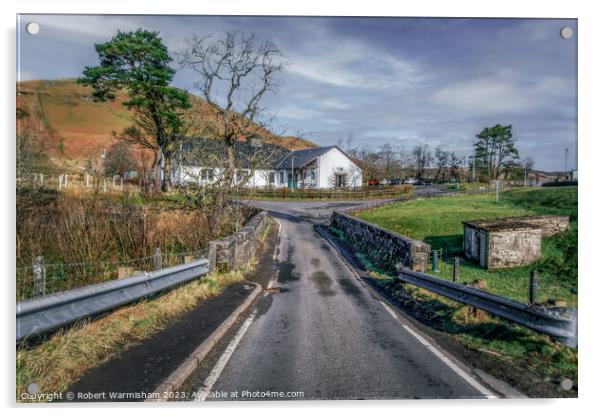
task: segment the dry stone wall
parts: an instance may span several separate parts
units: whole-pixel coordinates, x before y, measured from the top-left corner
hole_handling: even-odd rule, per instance
[[[372,263],[386,271],[394,272],[397,264],[400,263],[404,266],[417,271],[426,272],[431,246],[421,241],[412,239],[388,230],[355,217],[336,211],[332,214],[331,225],[345,235],[343,236],[362,252]]]
[[[210,270],[228,271],[240,267],[246,263],[254,256],[259,238],[264,230],[267,223],[267,211],[261,211],[252,217],[239,231],[232,234],[219,240],[214,240],[209,243],[208,257]]]

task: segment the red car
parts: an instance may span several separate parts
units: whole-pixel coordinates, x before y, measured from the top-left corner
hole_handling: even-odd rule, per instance
[[[379,180],[377,179],[372,179],[368,180],[368,185],[371,186],[375,186],[379,185]]]

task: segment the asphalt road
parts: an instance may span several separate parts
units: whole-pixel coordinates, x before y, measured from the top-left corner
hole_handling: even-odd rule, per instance
[[[282,226],[276,255],[277,280],[274,285],[281,292],[263,297],[258,306],[256,315],[248,324],[236,347],[222,366],[221,371],[213,371],[211,392],[238,392],[236,399],[277,398],[272,394],[282,392],[282,399],[329,399],[484,398],[490,393],[458,366],[409,327],[405,326],[376,298],[361,283],[333,249],[313,230],[313,223],[323,221],[334,209],[351,203],[339,202],[281,202],[261,201],[254,204],[267,209]],[[210,394],[208,400],[217,398]]]

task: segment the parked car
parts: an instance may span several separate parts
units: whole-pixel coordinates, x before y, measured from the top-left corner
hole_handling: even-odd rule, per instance
[[[418,180],[415,178],[407,178],[402,182],[405,184],[410,184],[414,185],[418,184]]]
[[[389,180],[389,184],[395,186],[400,185],[402,184],[402,180],[398,178],[394,178]]]
[[[372,179],[368,180],[368,185],[371,186],[378,186],[379,184],[379,180],[377,179]]]

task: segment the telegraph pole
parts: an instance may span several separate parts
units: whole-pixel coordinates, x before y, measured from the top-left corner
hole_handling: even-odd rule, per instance
[[[565,167],[564,172],[565,170],[565,176],[569,175],[568,174],[568,161],[569,147],[565,148]]]
[[[291,189],[294,190],[295,188],[295,184],[294,165],[294,154],[292,154],[291,157]]]

